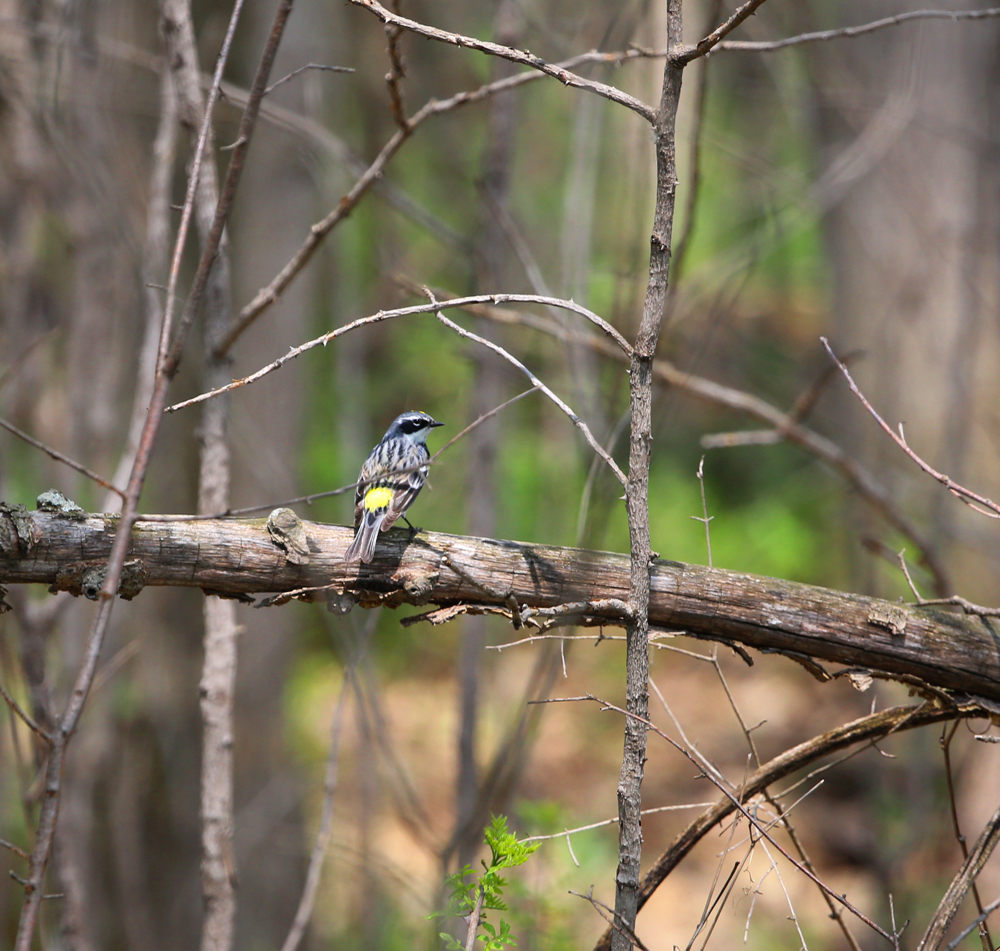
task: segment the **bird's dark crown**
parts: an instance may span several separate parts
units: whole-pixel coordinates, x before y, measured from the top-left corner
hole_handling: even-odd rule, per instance
[[[445,425],[424,412],[407,412],[398,416],[389,429],[386,435],[396,432],[406,435],[411,435],[432,428]]]

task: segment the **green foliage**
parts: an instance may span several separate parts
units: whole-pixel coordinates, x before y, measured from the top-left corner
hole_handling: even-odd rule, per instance
[[[479,923],[485,932],[476,939],[483,942],[485,951],[499,951],[509,945],[516,945],[517,941],[511,933],[509,923],[501,919],[497,928],[486,920],[486,910],[507,911],[508,907],[503,898],[503,891],[508,885],[508,881],[499,874],[500,870],[515,867],[525,863],[530,855],[539,847],[539,843],[520,843],[514,834],[508,831],[506,816],[494,816],[491,825],[484,830],[484,839],[491,851],[490,863],[483,862],[484,873],[480,876],[467,881],[475,872],[470,864],[446,878],[446,885],[450,892],[448,912],[440,913],[447,917],[470,917],[480,905]],[[462,951],[463,946],[451,935],[443,931],[440,935],[449,951]]]

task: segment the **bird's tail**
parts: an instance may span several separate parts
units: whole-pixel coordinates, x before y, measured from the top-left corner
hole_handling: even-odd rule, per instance
[[[354,539],[344,555],[345,562],[353,562],[358,561],[369,564],[373,559],[379,532],[385,515],[373,516],[366,513],[355,535]]]

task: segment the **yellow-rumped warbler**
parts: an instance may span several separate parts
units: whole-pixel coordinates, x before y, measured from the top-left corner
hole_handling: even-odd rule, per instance
[[[372,562],[379,532],[389,529],[403,514],[418,495],[427,477],[429,453],[426,443],[428,430],[443,425],[424,412],[406,412],[397,417],[363,464],[358,480],[355,511],[355,537],[344,556],[345,561]]]

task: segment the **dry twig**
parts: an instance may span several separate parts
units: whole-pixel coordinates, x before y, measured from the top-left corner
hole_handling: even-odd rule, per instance
[[[780,854],[804,875],[820,887],[833,899],[882,937],[891,940],[891,935],[847,900],[845,896],[837,893],[785,850],[751,811],[743,805],[744,795],[741,787],[739,796],[730,791],[730,785],[695,746],[680,743],[661,730],[647,718],[643,721],[646,728],[666,741],[700,770],[724,795],[731,803]],[[598,703],[603,709],[612,710],[628,717],[635,717],[626,710],[588,693],[582,697],[558,698],[551,702],[570,702],[586,700]]]
[[[969,701],[950,708],[925,703],[886,709],[843,725],[786,750],[754,771],[739,787],[739,799],[745,803],[775,783],[804,767],[835,752],[860,743],[870,743],[894,733],[956,719],[967,719],[988,716],[988,711]],[[646,874],[640,888],[639,905],[640,909],[673,870],[705,835],[737,809],[731,797],[724,796],[680,833],[665,852],[656,859]],[[595,946],[594,951],[607,951],[611,945],[611,933],[607,930]]]
[[[439,29],[392,13],[376,0],[350,0],[354,4],[366,8],[386,24],[399,27],[436,41],[493,55],[517,64],[524,65],[555,78],[565,85],[591,92],[610,100],[635,112],[652,124],[655,120],[655,112],[649,105],[615,87],[579,76],[565,68],[548,62],[528,52]],[[756,6],[764,0],[753,0]]]
[[[714,50],[770,52],[808,43],[821,42],[864,35],[913,20],[934,19],[946,19],[952,21],[975,20],[1000,17],[1000,8],[988,8],[980,10],[924,10],[910,11],[880,19],[860,25],[806,33],[773,41],[723,41],[716,46]]]
[[[0,419],[0,427],[6,430],[18,438],[48,455],[53,459],[64,464],[85,476],[107,490],[123,498],[124,492],[108,481],[91,470],[54,449],[28,435],[5,420]]]
[[[1000,608],[983,606],[969,601],[963,597],[955,595],[946,598],[924,599],[919,593],[911,576],[905,560],[905,548],[898,553],[898,557],[901,567],[918,606],[948,605],[961,607],[965,614],[978,616],[983,618],[988,617],[1000,617]]]
[[[947,572],[932,543],[900,508],[891,494],[871,473],[839,446],[800,422],[797,415],[810,397],[810,391],[806,392],[787,413],[754,395],[681,370],[668,360],[656,359],[653,363],[654,379],[711,404],[727,407],[767,423],[774,428],[766,438],[768,442],[786,440],[821,460],[841,475],[885,520],[913,543],[921,552],[921,561],[933,576],[935,589],[942,593],[951,588]],[[436,289],[434,295],[479,316],[485,316],[498,323],[527,326],[562,341],[570,338],[612,359],[622,361],[624,357],[618,348],[592,334],[572,333],[552,321],[530,314],[497,307],[485,302],[461,303],[468,298],[451,297]],[[403,282],[408,289],[416,290],[409,282]],[[706,441],[705,448],[714,444]]]
[[[870,403],[855,382],[847,368],[834,352],[825,336],[820,339],[831,358],[837,365],[847,380],[852,391],[880,426],[893,440],[921,469],[941,483],[954,495],[975,511],[991,518],[1000,518],[1000,505],[956,483],[948,476],[934,469],[911,449],[905,439],[901,423],[898,434],[887,424]]]

